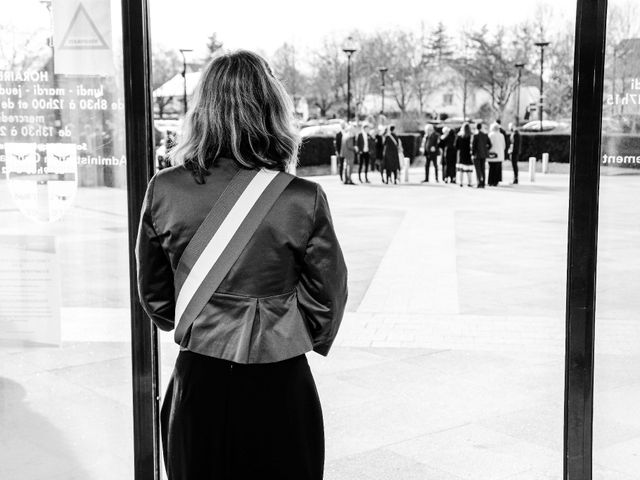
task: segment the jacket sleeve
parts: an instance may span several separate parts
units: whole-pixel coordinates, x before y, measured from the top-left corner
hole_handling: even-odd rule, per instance
[[[148,186],[143,205],[136,244],[137,278],[138,291],[141,304],[146,313],[161,330],[169,331],[174,328],[175,299],[173,271],[168,257],[161,244],[152,215],[153,197],[155,182],[154,176]]]
[[[318,184],[316,192],[313,227],[308,241],[297,291],[299,308],[312,337],[314,351],[322,355],[327,355],[335,338],[343,316],[347,299],[347,270],[342,251],[335,233],[326,196]]]

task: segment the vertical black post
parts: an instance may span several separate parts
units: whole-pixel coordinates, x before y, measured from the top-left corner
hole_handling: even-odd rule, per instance
[[[348,54],[347,77],[347,122],[350,122],[351,116],[351,54]]]
[[[544,94],[544,83],[543,79],[544,67],[544,49],[551,43],[546,41],[539,41],[534,44],[540,48],[540,88],[539,111],[539,122],[540,124],[539,129],[542,133],[543,129],[542,123],[543,121]]]
[[[592,468],[593,385],[596,273],[599,179],[604,62],[605,52],[607,0],[578,0],[577,10],[574,65],[572,127],[570,147],[570,191],[569,214],[566,327],[564,451],[564,480],[592,480]]]
[[[519,114],[520,110],[521,88],[522,69],[525,67],[524,63],[516,63],[515,66],[518,70],[517,85],[516,110],[515,120],[516,122],[516,126],[520,126],[520,119]]]
[[[134,444],[135,480],[158,480],[160,471],[158,383],[159,373],[157,331],[142,309],[138,301],[136,285],[136,268],[134,249],[141,208],[147,184],[154,168],[153,108],[151,92],[151,68],[149,34],[148,7],[147,0],[122,0],[124,80],[126,127],[127,181],[128,207],[132,350]]]
[[[187,83],[187,70],[186,53],[194,51],[191,49],[179,49],[182,56],[183,62],[183,68],[182,72],[183,82],[183,98],[184,116],[186,116],[188,109]]]
[[[540,81],[540,98],[539,113],[540,131],[543,131],[543,117],[544,95],[544,83],[543,79],[544,67],[544,46],[541,46]]]
[[[388,70],[388,68],[384,67],[383,67],[379,69],[381,76],[381,106],[380,115],[384,115],[385,92],[385,74]]]
[[[188,109],[187,87],[186,73],[187,73],[186,59],[183,52],[183,69],[182,73],[183,79],[183,100],[184,114],[186,118],[186,116]]]

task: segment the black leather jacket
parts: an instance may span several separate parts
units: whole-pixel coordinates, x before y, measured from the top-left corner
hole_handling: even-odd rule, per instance
[[[183,338],[182,347],[199,353],[242,363],[268,363],[282,360],[313,350],[326,356],[335,337],[343,315],[347,297],[347,270],[341,249],[335,234],[326,197],[319,184],[295,177],[278,199],[224,280]],[[156,174],[148,186],[136,245],[139,296],[144,309],[159,328],[167,331],[174,328],[175,293],[173,276],[183,251],[219,196],[240,167],[233,159],[221,158],[212,166],[204,184],[196,183],[191,173],[182,166],[168,168]]]

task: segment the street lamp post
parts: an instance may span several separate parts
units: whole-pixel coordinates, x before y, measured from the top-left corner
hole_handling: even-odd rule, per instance
[[[343,48],[343,52],[347,55],[347,122],[351,121],[351,57],[357,50],[354,44],[351,36],[347,38],[347,42]]]
[[[534,44],[540,48],[540,92],[539,113],[540,131],[543,131],[543,126],[542,124],[543,118],[544,90],[543,76],[544,68],[544,49],[548,46],[550,42],[545,41],[541,41]]]
[[[379,68],[379,69],[381,76],[381,107],[380,114],[384,116],[384,111],[385,91],[385,75],[388,70],[388,68],[384,67]]]
[[[516,126],[520,126],[520,116],[519,118],[520,111],[521,89],[521,83],[522,71],[524,67],[524,63],[516,63],[515,66],[518,70],[517,85],[516,108]]]
[[[183,68],[182,72],[183,80],[183,97],[184,115],[186,115],[188,109],[187,88],[187,79],[186,81],[187,66],[185,53],[194,51],[191,49],[178,49],[182,55],[183,61]]]

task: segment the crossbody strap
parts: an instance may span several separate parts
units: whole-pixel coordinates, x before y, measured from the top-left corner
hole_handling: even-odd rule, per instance
[[[176,296],[175,318],[176,324],[174,338],[177,343],[181,343],[183,337],[228,273],[279,196],[294,177],[290,175],[266,169],[256,170],[248,170],[242,169],[236,174],[215,204],[183,252],[175,272],[174,281]]]

